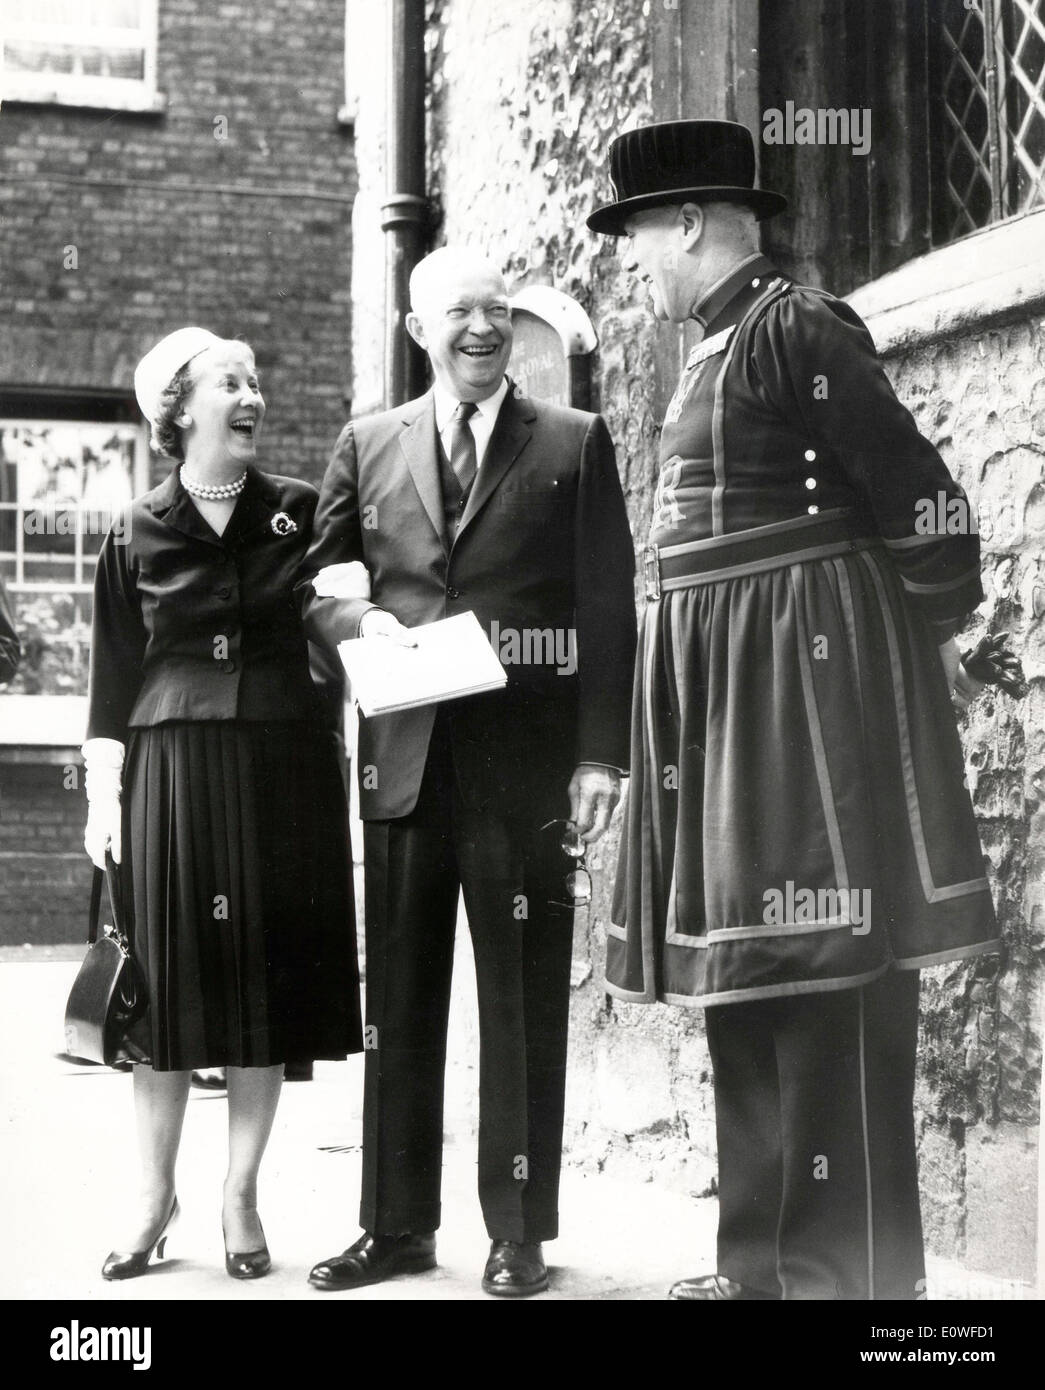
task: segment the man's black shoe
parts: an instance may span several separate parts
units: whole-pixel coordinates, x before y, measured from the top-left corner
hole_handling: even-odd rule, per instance
[[[434,1268],[436,1264],[435,1234],[374,1235],[365,1233],[341,1255],[326,1259],[312,1268],[308,1282],[317,1289],[334,1291],[358,1288],[378,1283],[397,1275],[417,1273]]]
[[[485,1293],[503,1297],[527,1297],[548,1289],[547,1272],[540,1243],[522,1243],[505,1240],[493,1240],[482,1280],[482,1288]]]
[[[668,1299],[680,1301],[762,1301],[773,1300],[773,1295],[745,1287],[720,1274],[708,1274],[678,1281],[671,1288],[668,1294]]]

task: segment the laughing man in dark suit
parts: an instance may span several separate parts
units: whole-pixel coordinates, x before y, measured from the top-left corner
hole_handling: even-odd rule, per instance
[[[463,892],[476,961],[480,1035],[479,1195],[492,1246],[481,1286],[492,1295],[524,1297],[548,1287],[541,1243],[557,1235],[572,926],[563,835],[578,849],[602,836],[618,798],[628,755],[629,671],[634,650],[633,549],[611,441],[601,416],[529,400],[504,376],[512,346],[511,315],[503,279],[495,267],[473,252],[445,247],[422,260],[411,277],[410,333],[429,355],[435,384],[424,397],[344,428],[324,481],[307,573],[361,561],[372,581],[369,600],[319,579],[307,588],[306,617],[311,636],[330,645],[362,634],[409,642],[405,629],[471,610],[486,632],[517,639],[504,645],[539,659],[508,667],[504,690],[360,721],[358,766],[366,864],[367,1020],[375,1046],[367,1052],[361,1221],[365,1234],[346,1251],[315,1266],[309,1281],[319,1289],[349,1289],[433,1267],[440,1212],[443,1077],[457,898]]]

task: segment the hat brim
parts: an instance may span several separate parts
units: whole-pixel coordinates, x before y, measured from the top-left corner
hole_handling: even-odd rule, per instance
[[[767,190],[720,186],[676,189],[640,195],[598,207],[586,220],[587,227],[595,232],[613,236],[625,236],[624,223],[631,214],[650,208],[687,202],[718,201],[736,202],[752,207],[758,221],[764,220],[785,210],[789,203],[784,196]]]

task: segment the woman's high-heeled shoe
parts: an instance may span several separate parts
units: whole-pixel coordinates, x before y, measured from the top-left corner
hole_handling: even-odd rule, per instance
[[[154,1251],[158,1259],[163,1260],[169,1230],[181,1211],[176,1194],[169,1212],[155,1240],[144,1249],[130,1252],[110,1252],[101,1269],[102,1277],[108,1280],[116,1280],[136,1277],[146,1272]]]
[[[225,1267],[229,1276],[239,1279],[253,1279],[262,1277],[270,1271],[271,1265],[270,1253],[262,1230],[262,1247],[252,1251],[239,1253],[229,1251],[223,1227],[223,1236],[225,1240]]]

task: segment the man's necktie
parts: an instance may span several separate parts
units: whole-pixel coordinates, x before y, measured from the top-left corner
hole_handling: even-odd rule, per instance
[[[461,488],[463,497],[467,497],[477,472],[477,456],[474,436],[469,421],[479,407],[473,402],[461,402],[452,415],[450,460],[451,466]]]

